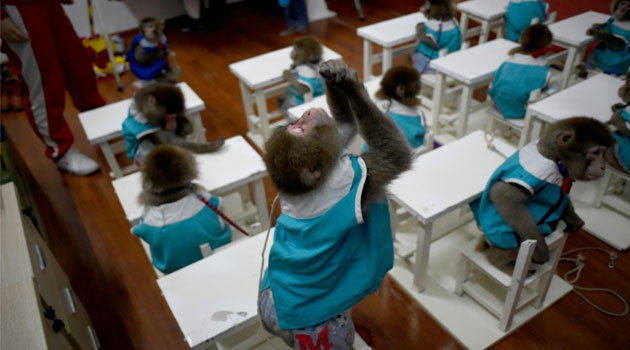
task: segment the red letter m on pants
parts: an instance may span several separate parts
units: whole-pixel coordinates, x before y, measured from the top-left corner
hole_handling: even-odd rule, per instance
[[[309,335],[303,334],[296,334],[295,337],[298,342],[300,346],[300,350],[328,350],[334,345],[329,342],[328,335],[329,328],[326,325],[317,335],[317,341],[316,345],[313,344],[313,340]]]

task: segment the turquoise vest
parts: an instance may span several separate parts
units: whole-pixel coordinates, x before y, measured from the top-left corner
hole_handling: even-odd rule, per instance
[[[308,86],[313,94],[313,97],[321,96],[324,92],[324,82],[317,70],[312,66],[307,64],[303,64],[296,67],[294,72],[299,82]],[[290,87],[290,91],[294,97],[298,105],[303,104],[304,102],[304,96],[292,87]]]
[[[539,19],[538,23],[543,23],[545,19],[548,7],[548,4],[540,0],[511,0],[507,6],[505,18],[506,38],[511,41],[518,42],[523,31],[530,26],[533,18],[537,18]]]
[[[142,137],[146,136],[159,130],[159,127],[147,123],[141,115],[134,110],[136,109],[132,106],[129,110],[127,118],[123,121],[122,128],[122,134],[125,141],[126,151],[127,158],[133,159],[138,149]]]
[[[449,53],[457,51],[461,48],[462,36],[460,28],[456,20],[452,19],[444,22],[432,19],[430,19],[423,23],[427,35],[433,38],[437,44],[437,50],[422,42],[418,45],[415,51],[421,53],[430,59],[436,59],[439,55],[439,51],[447,47]]]
[[[625,29],[620,26],[620,24],[611,17],[606,24],[605,30],[624,40],[626,47],[621,50],[614,50],[603,44],[598,45],[595,49],[593,55],[598,67],[608,74],[621,75],[626,74],[630,65],[630,29]]]

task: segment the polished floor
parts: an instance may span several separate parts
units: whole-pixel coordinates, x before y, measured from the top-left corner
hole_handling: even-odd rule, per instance
[[[154,272],[138,240],[129,233],[130,228],[114,192],[107,170],[85,178],[60,173],[43,155],[43,145],[34,135],[24,114],[6,113],[1,116],[13,151],[23,163],[22,179],[28,183],[40,214],[40,224],[52,250],[69,277],[73,287],[89,312],[104,349],[186,349],[187,345],[155,282]],[[201,113],[208,137],[243,135],[247,130],[237,79],[228,71],[228,64],[289,45],[294,37],[278,37],[285,24],[282,15],[275,7],[275,1],[247,1],[231,5],[209,26],[188,32],[180,31],[178,22],[168,22],[167,36],[183,70],[183,78],[205,101],[206,109]],[[495,345],[492,349],[622,349],[630,345],[630,316],[618,318],[604,315],[587,304],[574,293],[570,294]],[[353,318],[361,335],[375,349],[462,349],[461,345],[390,278],[386,278],[380,289],[353,308]],[[359,21],[352,1],[330,0],[329,7],[338,13],[338,17],[309,24],[308,32],[342,55],[350,66],[362,72],[362,42],[356,35],[356,27],[413,12],[420,6],[421,1],[362,1],[366,22]],[[586,286],[611,288],[630,300],[630,253],[620,251],[615,269],[609,269],[607,256],[596,251],[586,251],[586,267],[578,284]],[[575,0],[550,1],[552,8],[559,10],[558,19],[563,19],[589,9],[608,12],[607,1]],[[88,143],[77,119],[77,111],[67,98],[66,117],[76,137],[75,145],[95,158],[106,168],[106,163],[98,148]],[[99,90],[109,103],[131,96],[135,90],[132,84],[135,80],[129,72],[122,75],[123,92],[118,92],[112,79],[99,81]],[[569,237],[566,249],[589,246],[611,248],[582,231]],[[619,311],[624,307],[608,295],[589,293],[590,297],[605,308]],[[275,191],[267,185],[267,198],[273,198]],[[563,263],[559,269],[562,273],[571,267]],[[126,33],[128,39],[135,33]]]

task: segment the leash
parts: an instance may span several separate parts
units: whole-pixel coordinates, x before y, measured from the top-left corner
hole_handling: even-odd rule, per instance
[[[212,210],[223,219],[242,233],[246,236],[250,236],[250,234],[244,230],[238,225],[230,219],[222,212],[215,206],[202,196],[203,195],[197,194],[197,198]]]

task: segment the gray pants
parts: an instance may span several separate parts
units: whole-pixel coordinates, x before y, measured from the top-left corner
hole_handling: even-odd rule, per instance
[[[319,324],[305,328],[295,329],[281,329],[279,326],[271,289],[266,289],[261,292],[259,303],[259,314],[264,328],[270,333],[281,338],[286,344],[296,350],[350,350],[354,342],[355,328],[350,315],[350,310],[345,311],[330,319]]]

